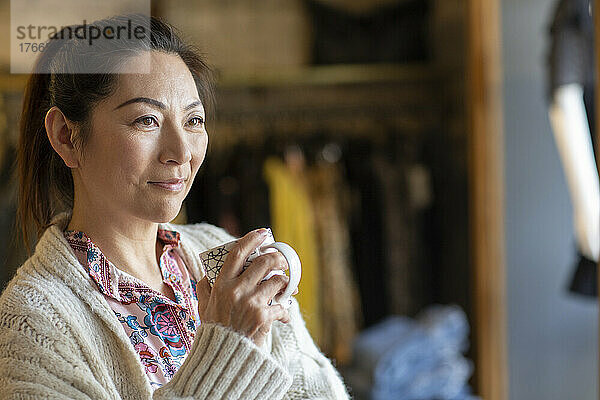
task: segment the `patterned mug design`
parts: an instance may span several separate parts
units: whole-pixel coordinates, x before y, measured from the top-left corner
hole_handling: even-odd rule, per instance
[[[244,270],[248,267],[253,260],[260,255],[276,251],[280,251],[287,261],[289,268],[289,276],[290,280],[284,292],[280,295],[275,297],[272,302],[276,304],[280,304],[286,308],[291,305],[291,295],[298,286],[301,275],[301,264],[298,256],[291,246],[282,242],[275,242],[271,229],[268,229],[268,233],[265,239],[249,256],[244,263]],[[200,258],[210,286],[212,287],[230,251],[238,241],[232,241],[200,253]],[[268,279],[274,275],[283,275],[285,271],[279,271],[275,270],[268,274],[264,279]]]

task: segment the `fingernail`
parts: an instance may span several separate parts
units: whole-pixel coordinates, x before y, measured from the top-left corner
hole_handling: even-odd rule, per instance
[[[268,233],[268,229],[266,228],[262,228],[257,231],[260,236],[266,236]]]

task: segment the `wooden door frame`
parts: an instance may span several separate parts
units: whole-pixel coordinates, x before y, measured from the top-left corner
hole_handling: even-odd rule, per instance
[[[501,0],[468,0],[467,5],[467,48],[466,81],[467,86],[466,109],[468,126],[469,174],[470,259],[472,263],[474,318],[475,385],[478,394],[485,400],[508,400],[505,252],[504,217],[504,149],[501,38]]]

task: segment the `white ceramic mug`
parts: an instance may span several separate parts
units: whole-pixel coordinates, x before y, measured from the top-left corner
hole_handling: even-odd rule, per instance
[[[288,264],[289,282],[283,293],[277,296],[272,300],[272,304],[279,304],[286,308],[292,304],[291,296],[298,286],[301,276],[301,264],[298,256],[292,247],[285,243],[281,242],[275,242],[271,230],[269,229],[268,235],[254,251],[249,256],[246,260],[243,267],[244,271],[256,257],[268,253],[278,251],[283,255]],[[200,258],[210,286],[212,287],[224,263],[228,253],[237,243],[237,241],[231,241],[200,253]],[[275,270],[265,276],[264,281],[275,275],[285,275],[284,270]]]

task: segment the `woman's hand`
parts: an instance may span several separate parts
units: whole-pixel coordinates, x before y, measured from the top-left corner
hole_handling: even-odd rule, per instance
[[[286,275],[276,275],[263,282],[264,277],[273,270],[280,270],[288,268],[286,260],[281,253],[275,252],[262,255],[254,259],[244,272],[243,265],[248,256],[263,242],[267,234],[267,230],[260,229],[247,234],[239,240],[236,246],[231,249],[219,274],[211,288],[206,277],[198,282],[197,289],[199,308],[199,315],[202,322],[215,322],[228,327],[250,338],[255,344],[261,346],[269,332],[273,321],[289,322],[289,312],[279,304],[269,305],[270,301],[287,286],[289,279]]]

